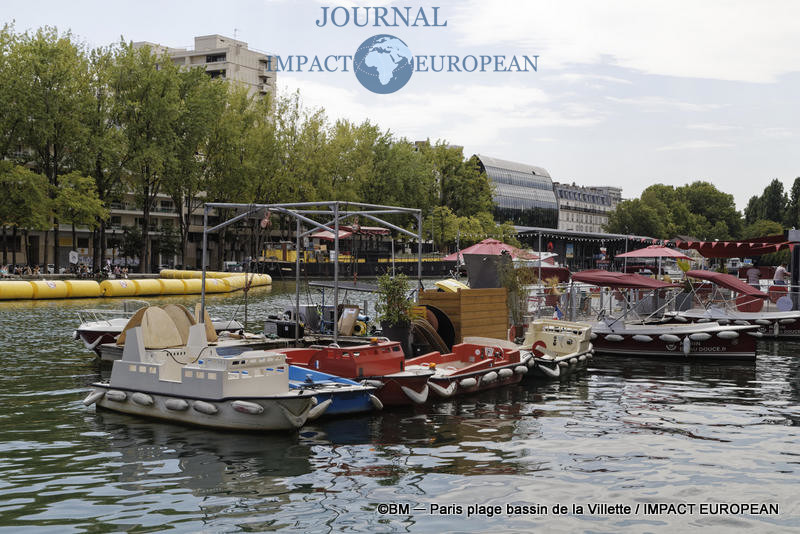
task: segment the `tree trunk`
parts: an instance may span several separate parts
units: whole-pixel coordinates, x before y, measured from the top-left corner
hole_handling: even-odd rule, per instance
[[[98,237],[100,252],[100,265],[104,265],[106,262],[106,248],[107,250],[106,228],[105,221],[101,219],[98,233]]]
[[[73,221],[71,226],[72,234],[72,250],[77,251],[77,239],[75,223]]]
[[[6,238],[7,238],[6,231],[6,225],[0,226],[2,230],[3,253],[3,259],[2,263],[3,265],[7,265],[8,261],[7,260],[7,254],[8,250]]]
[[[143,238],[139,269],[139,273],[146,273],[147,271],[149,260],[149,249],[150,241],[149,237],[150,215],[150,188],[146,184],[143,191],[143,215],[142,234]],[[149,169],[146,167],[145,172],[149,180]]]
[[[15,224],[12,228],[12,263],[15,267],[17,263],[16,255],[17,249],[16,245],[17,231],[17,227]]]

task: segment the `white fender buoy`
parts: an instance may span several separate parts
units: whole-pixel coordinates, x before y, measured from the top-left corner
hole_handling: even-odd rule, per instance
[[[253,402],[237,400],[232,402],[231,405],[234,410],[241,413],[253,415],[258,415],[264,413],[264,407],[261,405]]]
[[[671,334],[663,334],[659,336],[660,340],[665,342],[668,343],[679,343],[681,340],[681,338],[675,335]]]
[[[727,331],[722,331],[717,333],[717,337],[721,339],[727,339],[725,340],[735,339],[739,337],[739,333],[735,331],[729,330],[725,330]]]
[[[526,374],[529,370],[528,366],[524,365],[519,365],[514,368],[514,372],[518,374]]]
[[[632,339],[636,341],[645,343],[654,341],[653,340],[653,338],[647,335],[639,334],[632,336]]]
[[[154,402],[153,397],[145,393],[140,392],[136,392],[131,395],[131,400],[135,403],[147,407],[152,406]]]
[[[513,369],[507,368],[503,368],[498,371],[498,374],[500,378],[507,378],[513,375],[514,373]]]
[[[771,324],[771,321],[764,319],[756,319],[754,322],[759,325],[761,325],[766,326]]]
[[[384,405],[383,404],[381,400],[377,397],[371,394],[369,395],[371,403],[376,410],[382,410]]]
[[[761,338],[765,335],[761,332],[757,331],[750,331],[746,333],[749,335],[757,338]]]
[[[709,318],[701,318],[696,321],[698,323],[704,323],[711,322],[711,319]]]
[[[167,409],[174,411],[184,411],[189,408],[189,404],[185,399],[170,398],[165,401],[164,404]]]
[[[417,392],[412,389],[405,386],[401,386],[402,390],[407,397],[415,403],[420,404],[425,403],[428,397],[429,389],[427,383],[421,392]]]
[[[790,324],[796,322],[797,319],[793,318],[783,318],[785,319],[781,319],[778,321],[782,324]]]
[[[539,365],[538,368],[543,374],[550,378],[557,378],[560,376],[561,370],[560,366],[556,366],[553,370],[548,367],[543,365]]]
[[[307,421],[312,421],[323,415],[332,402],[332,399],[328,399],[320,403],[319,403],[311,409],[308,413]]]
[[[428,386],[440,397],[444,398],[448,398],[453,395],[457,387],[457,382],[450,382],[447,388],[441,386],[432,381],[428,381]]]
[[[682,346],[682,348],[684,355],[688,356],[690,354],[691,350],[691,341],[689,337],[688,336],[683,339]]]
[[[481,377],[481,383],[490,383],[494,381],[498,378],[498,374],[494,371],[490,371]]]
[[[675,315],[674,318],[676,321],[684,323],[688,322],[688,320],[685,316],[681,315]]]
[[[127,400],[127,393],[123,391],[115,390],[107,390],[105,397],[109,400],[116,402],[123,402]]]
[[[578,361],[578,359],[573,357],[569,361],[570,365],[576,365]]]
[[[83,401],[83,405],[89,406],[94,403],[101,399],[106,394],[105,390],[100,389],[96,389],[91,392]]]
[[[734,324],[739,325],[746,326],[750,325],[750,322],[746,320],[740,320],[742,319],[734,321]]]
[[[598,337],[596,333],[592,332],[590,335],[590,339],[593,340],[594,340]]]
[[[362,379],[361,384],[365,386],[380,388],[384,385],[384,383],[378,380],[363,380]]]
[[[619,342],[623,341],[624,337],[620,335],[616,334],[607,334],[604,339],[608,341]]]
[[[694,333],[689,335],[689,338],[693,341],[705,341],[711,338],[711,334],[704,332],[697,332],[699,333]]]
[[[580,355],[578,358],[579,362],[583,362],[586,361],[587,357],[587,355],[583,354],[585,355]]]
[[[88,350],[92,351],[99,345],[103,338],[103,335],[101,335],[97,338],[96,338],[94,342],[90,343],[85,340],[81,338],[83,341],[85,346]]]
[[[277,405],[281,411],[285,418],[290,424],[296,428],[300,427],[307,421],[308,414],[312,407],[314,403],[309,402],[305,410],[299,416],[295,415],[282,404],[278,401]]]
[[[474,378],[465,378],[465,379],[460,380],[459,385],[464,388],[469,388],[473,387],[477,385],[477,380]]]
[[[729,320],[727,319],[719,319],[717,320],[718,324],[723,325],[727,325],[729,322]]]
[[[567,368],[569,365],[569,363],[565,361],[561,361],[557,363],[560,368]]]
[[[213,415],[218,413],[218,408],[213,404],[203,401],[194,401],[192,405],[195,410],[201,413],[208,415]]]
[[[780,331],[780,326],[779,322],[775,322],[773,328],[773,334],[774,336],[778,336]]]

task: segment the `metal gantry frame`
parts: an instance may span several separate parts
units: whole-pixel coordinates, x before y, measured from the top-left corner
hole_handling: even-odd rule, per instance
[[[334,238],[334,319],[333,330],[334,344],[338,341],[339,226],[342,219],[352,216],[364,217],[403,234],[418,238],[417,276],[419,289],[422,283],[422,211],[418,209],[350,202],[334,201],[310,202],[266,204],[216,203],[204,203],[202,255],[201,314],[199,320],[205,320],[205,298],[207,263],[207,236],[240,220],[256,216],[262,211],[280,213],[293,217],[296,221],[296,283],[295,340],[299,341],[299,337],[300,251],[301,238],[319,230],[332,231]],[[408,214],[416,217],[417,227],[417,234],[388,222],[379,217],[388,214]],[[245,211],[210,228],[208,226],[209,211],[213,209],[236,209]],[[331,219],[323,224],[313,220],[309,216],[324,216]],[[313,227],[309,230],[301,233],[301,222]]]

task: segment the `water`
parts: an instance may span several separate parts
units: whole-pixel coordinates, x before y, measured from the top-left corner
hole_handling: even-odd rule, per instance
[[[716,531],[796,532],[800,525],[800,379],[800,342],[763,343],[757,363],[735,365],[633,362],[617,358],[595,358],[589,370],[564,382],[528,383],[432,406],[316,423],[289,435],[256,435],[208,431],[149,421],[84,407],[81,401],[100,372],[92,354],[70,338],[79,308],[94,306],[116,307],[119,300],[0,303],[0,532],[224,532],[286,530],[305,532],[451,532],[455,531],[650,532],[703,527]],[[778,504],[779,515],[707,514],[664,515],[588,513],[590,502],[627,505],[725,503]],[[291,288],[278,283],[271,291],[255,292],[248,313],[253,328],[266,313],[280,313],[291,300]],[[242,295],[219,295],[208,298],[212,315],[231,314],[240,304]],[[377,513],[379,506],[391,503],[421,508],[397,515]],[[507,513],[506,503],[547,506],[523,515]],[[500,515],[467,514],[469,505],[502,506]],[[553,514],[554,505],[566,505],[568,514]],[[429,514],[434,504],[452,515]],[[572,504],[584,506],[583,514],[573,513]],[[194,305],[191,297],[169,300]]]

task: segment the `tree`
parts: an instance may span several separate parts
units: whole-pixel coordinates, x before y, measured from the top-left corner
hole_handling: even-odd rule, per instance
[[[134,48],[132,44],[121,43],[112,68],[111,83],[115,94],[114,109],[114,120],[121,130],[126,141],[125,166],[129,174],[128,186],[135,191],[138,204],[142,210],[142,246],[139,256],[140,260],[139,271],[146,273],[150,259],[150,238],[151,214],[162,186],[164,178],[169,169],[174,168],[176,137],[175,125],[180,112],[179,79],[177,67],[167,55],[158,58],[148,46]]]
[[[777,222],[768,220],[760,219],[751,224],[747,225],[742,232],[742,239],[751,239],[765,236],[781,234],[783,233],[783,226]]]
[[[174,165],[165,176],[164,189],[171,198],[179,215],[179,233],[178,231],[180,263],[185,265],[185,260],[191,217],[202,205],[205,200],[200,194],[205,190],[209,161],[206,156],[211,135],[225,108],[227,96],[227,86],[222,80],[210,78],[201,67],[178,73],[180,106],[175,126],[175,154],[171,161]]]
[[[609,213],[609,219],[604,228],[607,232],[630,235],[639,235],[665,238],[665,232],[664,221],[658,217],[658,211],[642,200],[638,199],[624,200],[618,204],[615,210]]]
[[[22,34],[14,49],[21,63],[20,72],[26,82],[24,88],[25,100],[24,144],[34,150],[37,166],[50,182],[51,199],[59,185],[59,177],[62,172],[68,172],[69,163],[74,164],[74,155],[80,152],[86,137],[86,128],[83,120],[87,105],[88,89],[88,65],[83,49],[74,42],[70,31],[60,35],[55,27],[44,27],[31,34]],[[53,221],[54,243],[54,265],[57,272],[59,267],[59,228],[57,218]],[[47,234],[45,234],[45,252],[47,248]]]
[[[790,197],[785,214],[784,223],[791,228],[796,228],[800,227],[800,177],[796,177],[791,188]]]
[[[761,197],[762,211],[761,218],[768,220],[779,222],[783,221],[788,201],[782,182],[777,179],[773,179],[765,189]]]
[[[12,263],[16,265],[16,240],[17,230],[21,229],[23,233],[27,260],[29,264],[31,259],[29,237],[29,230],[46,230],[49,224],[49,219],[51,215],[51,202],[47,195],[48,187],[47,179],[43,175],[35,173],[21,166],[14,165],[7,161],[0,161],[0,188],[3,192],[0,202],[0,225],[12,227]]]
[[[6,24],[0,30],[0,79],[4,81],[0,86],[0,131],[0,160],[9,157],[14,147],[19,144],[20,137],[27,116],[25,103],[25,93],[22,86],[25,78],[21,73],[20,55],[17,51],[17,43],[18,39],[13,30],[13,26]]]
[[[143,249],[143,244],[144,238],[141,229],[138,225],[127,227],[123,227],[123,234],[120,249],[120,254],[126,258],[126,265],[127,263],[127,259],[137,258]]]
[[[89,84],[90,102],[86,111],[85,122],[87,130],[86,144],[78,154],[82,156],[80,166],[84,175],[93,177],[98,199],[107,207],[121,196],[121,178],[125,161],[125,139],[122,132],[112,120],[114,97],[110,83],[115,52],[114,48],[96,48],[89,53]],[[102,265],[105,259],[106,241],[106,218],[101,218],[96,221],[97,230],[93,232],[93,265]]]
[[[54,210],[59,219],[72,225],[72,246],[73,250],[77,249],[76,225],[86,226],[90,228],[95,228],[101,220],[107,219],[108,211],[98,196],[96,185],[93,179],[82,175],[75,171],[61,177],[61,182],[54,201]]]

